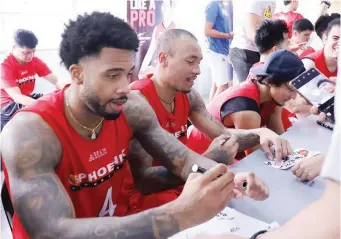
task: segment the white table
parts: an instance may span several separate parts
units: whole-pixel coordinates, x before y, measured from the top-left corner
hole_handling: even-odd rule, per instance
[[[232,200],[229,206],[247,215],[263,221],[269,223],[276,221],[280,224],[282,224],[291,218],[313,201],[320,198],[324,190],[324,183],[323,179],[319,177],[314,180],[314,183],[304,183],[300,181],[292,174],[290,170],[280,170],[264,165],[265,157],[263,150],[258,150],[231,167],[234,172],[252,171],[267,184],[270,190],[270,197],[266,200],[262,202],[252,200],[247,198],[242,200]],[[305,148],[314,151],[319,151],[323,153],[327,153],[331,141],[332,131],[317,125],[315,116],[311,116],[298,122],[285,133],[282,136],[288,140],[293,148]]]

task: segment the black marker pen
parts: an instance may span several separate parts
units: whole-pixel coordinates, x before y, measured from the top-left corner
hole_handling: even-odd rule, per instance
[[[193,164],[192,168],[192,172],[195,173],[197,173],[198,172],[203,174],[204,173],[208,170],[204,168],[197,165],[198,164]]]
[[[203,174],[204,173],[208,170],[204,168],[199,166],[200,165],[194,164],[193,164],[192,168],[192,172],[195,173],[197,173],[198,172]],[[247,181],[244,181],[242,184],[242,188],[245,189],[247,189],[248,184]]]

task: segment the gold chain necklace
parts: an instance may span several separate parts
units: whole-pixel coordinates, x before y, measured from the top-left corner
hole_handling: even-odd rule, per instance
[[[87,130],[91,132],[92,132],[91,137],[92,140],[95,140],[97,137],[97,135],[95,131],[101,124],[103,122],[104,118],[102,118],[100,122],[92,129],[85,126],[78,122],[73,115],[71,111],[70,106],[66,98],[65,99],[66,105],[69,113],[71,117],[78,125]]]
[[[174,97],[173,99],[170,103],[164,100],[160,97],[158,98],[164,103],[171,106],[171,114],[173,114],[175,109],[174,101]]]

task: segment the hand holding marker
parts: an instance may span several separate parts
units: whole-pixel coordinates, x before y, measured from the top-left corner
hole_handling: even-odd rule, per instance
[[[202,174],[206,172],[208,170],[204,168],[199,166],[200,165],[194,164],[193,164],[192,168],[192,172],[195,173],[202,173]],[[245,189],[247,189],[247,181],[244,181],[242,184],[242,188]]]

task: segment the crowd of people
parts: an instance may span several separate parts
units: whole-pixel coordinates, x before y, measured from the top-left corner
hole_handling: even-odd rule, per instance
[[[213,90],[208,106],[194,87],[194,82],[200,74],[200,64],[204,56],[196,36],[186,30],[171,27],[156,36],[144,65],[155,64],[151,73],[132,83],[131,78],[134,68],[134,55],[139,49],[138,35],[126,22],[108,13],[96,12],[80,15],[66,24],[59,48],[60,59],[70,74],[71,84],[62,85],[43,61],[34,55],[39,39],[29,30],[20,29],[15,32],[13,50],[1,63],[1,151],[5,180],[15,212],[13,219],[13,238],[167,238],[181,231],[207,221],[224,209],[231,200],[241,200],[244,196],[261,202],[272,196],[266,182],[252,172],[235,172],[229,167],[261,147],[266,157],[279,163],[293,151],[289,141],[280,136],[297,120],[319,112],[290,86],[289,82],[310,68],[316,68],[329,79],[317,82],[317,88],[331,94],[341,90],[337,82],[340,28],[340,14],[325,15],[323,11],[314,25],[297,12],[298,1],[284,1],[287,10],[275,15],[276,1],[269,1],[252,1],[245,5],[245,21],[239,31],[229,32],[222,9],[223,1],[210,2],[206,10],[205,32],[209,43],[209,64],[212,71]],[[326,179],[326,189],[323,197],[307,207],[277,230],[255,232],[252,238],[339,238],[340,180],[340,97],[336,94],[335,127],[329,153],[302,160],[292,169],[293,175],[303,181],[311,180],[320,175]],[[33,92],[35,84],[35,74],[56,85],[56,91],[45,95]],[[315,49],[307,45],[314,30],[323,42],[323,49]],[[227,69],[229,60],[241,84],[232,86]],[[191,172],[194,164],[208,170],[203,174]],[[321,9],[327,9],[331,2],[321,1]],[[208,238],[241,238],[229,235]],[[327,219],[316,224],[316,216]],[[276,149],[274,155],[269,147]],[[322,112],[319,117],[326,120]]]

